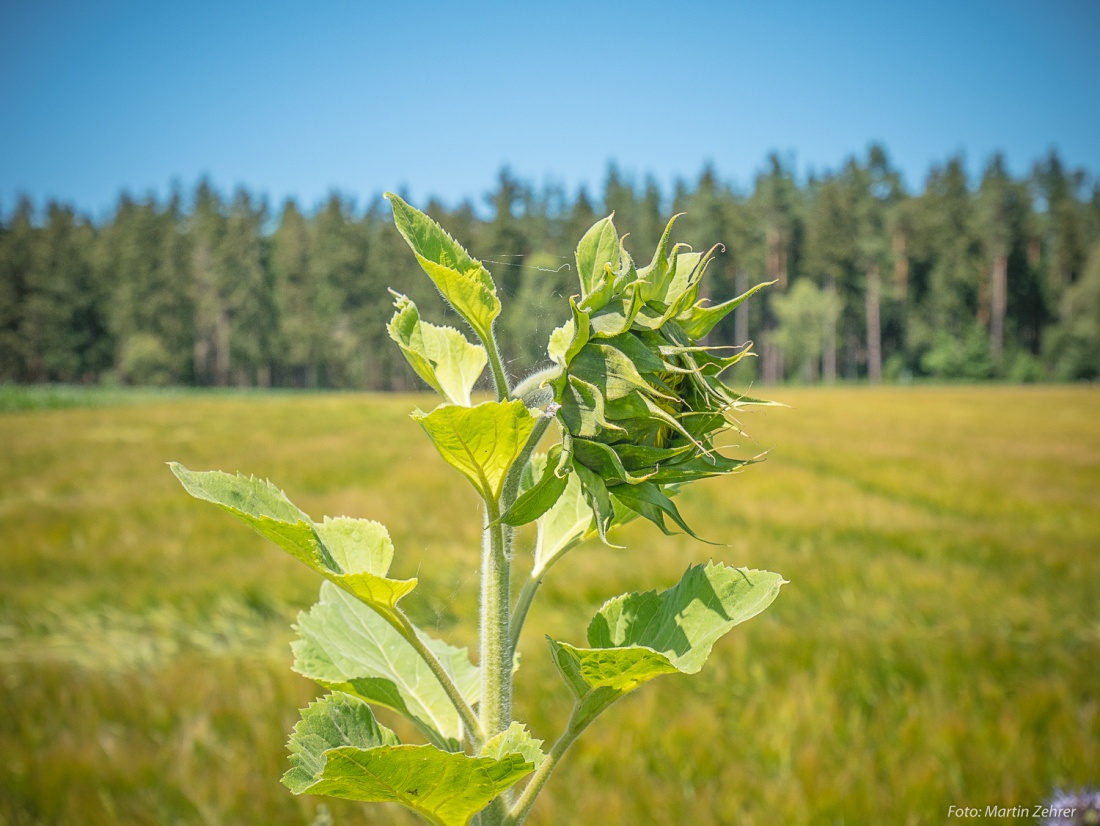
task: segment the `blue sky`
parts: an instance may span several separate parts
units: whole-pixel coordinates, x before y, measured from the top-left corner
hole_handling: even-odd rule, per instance
[[[1000,149],[1018,174],[1055,146],[1070,165],[1100,173],[1100,3],[1095,0],[986,0],[910,3],[869,2],[461,3],[100,2],[0,1],[0,210],[10,210],[18,193],[67,201],[99,217],[107,213],[121,190],[165,195],[176,181],[189,190],[203,174],[226,192],[241,183],[277,203],[291,195],[312,207],[334,188],[362,202],[385,189],[403,189],[417,202],[435,194],[452,204],[467,196],[479,202],[504,164],[528,181],[600,190],[610,160],[637,178],[650,173],[667,189],[676,176],[694,177],[710,161],[722,176],[745,188],[772,150],[792,157],[800,174],[834,168],[875,140],[884,142],[910,187],[920,186],[931,165],[963,151],[974,174]]]

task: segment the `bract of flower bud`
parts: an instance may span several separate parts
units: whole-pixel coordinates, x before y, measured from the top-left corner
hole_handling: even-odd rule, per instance
[[[616,520],[622,521],[624,507],[647,518],[669,534],[666,518],[694,536],[669,496],[678,486],[704,478],[730,473],[756,460],[727,458],[715,447],[715,437],[734,426],[729,414],[747,404],[769,404],[734,392],[720,380],[722,372],[750,353],[751,343],[735,348],[709,346],[701,342],[717,323],[763,284],[730,301],[713,306],[699,296],[699,285],[717,247],[702,255],[681,244],[668,247],[675,216],[668,224],[650,264],[638,269],[618,238],[610,216],[592,227],[576,249],[582,295],[571,300],[572,319],[551,334],[548,356],[562,368],[552,384],[564,435],[562,463],[578,474],[602,538]]]

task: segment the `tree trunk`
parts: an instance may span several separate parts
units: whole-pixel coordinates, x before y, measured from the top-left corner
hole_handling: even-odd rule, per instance
[[[991,280],[990,346],[993,364],[999,367],[1002,360],[1004,341],[1004,327],[1007,305],[1007,258],[1002,245],[995,251]]]
[[[776,383],[780,380],[781,376],[780,351],[777,345],[768,337],[765,339],[762,356],[762,379],[765,384],[772,384]]]
[[[882,378],[881,330],[880,321],[880,273],[877,263],[872,263],[867,270],[866,301],[867,359],[868,381],[873,384],[880,383]]]
[[[829,305],[829,312],[825,323],[822,362],[822,377],[824,382],[828,384],[835,383],[837,376],[837,321],[836,313],[832,311],[836,306],[836,284],[835,277],[829,277],[826,284],[826,293]]]
[[[230,373],[230,321],[228,309],[223,306],[218,313],[215,335],[215,384],[220,387],[228,386]]]
[[[979,270],[978,301],[976,319],[980,327],[988,329],[990,321],[991,291],[991,279],[989,275],[986,271]]]
[[[787,285],[786,263],[782,248],[780,231],[775,227],[768,225],[766,232],[766,265],[768,281],[778,281],[778,289],[785,290]]]
[[[741,346],[749,340],[749,309],[748,302],[743,302],[734,311],[734,344]],[[737,295],[743,295],[748,290],[748,274],[743,268],[737,268],[735,278],[735,290]]]
[[[907,244],[905,232],[895,231],[892,241],[894,256],[894,279],[898,296],[903,304],[907,298],[909,263],[907,255]]]

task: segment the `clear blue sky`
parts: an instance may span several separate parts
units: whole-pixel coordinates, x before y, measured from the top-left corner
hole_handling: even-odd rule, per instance
[[[240,183],[278,203],[290,194],[311,207],[334,187],[363,203],[377,192],[405,187],[412,199],[481,200],[503,164],[536,185],[548,180],[600,190],[610,160],[638,178],[651,172],[666,189],[676,176],[694,177],[709,160],[725,179],[746,187],[771,150],[793,156],[800,174],[833,168],[875,140],[884,142],[910,187],[920,186],[931,165],[961,150],[975,174],[998,149],[1018,174],[1055,146],[1069,164],[1100,173],[1100,0],[930,0],[920,3],[868,2],[463,3],[211,2],[0,1],[0,210],[10,211],[17,193],[64,200],[100,217],[123,190],[164,195],[176,181],[189,190],[203,174],[226,192]]]

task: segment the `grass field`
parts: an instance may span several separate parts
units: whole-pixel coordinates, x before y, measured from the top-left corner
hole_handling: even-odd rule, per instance
[[[772,608],[723,639],[700,676],[662,678],[612,709],[577,744],[532,813],[535,824],[947,824],[949,805],[1033,806],[1059,787],[1100,786],[1100,392],[1090,388],[777,389],[792,409],[747,414],[745,453],[771,448],[770,459],[740,476],[698,484],[683,495],[681,508],[703,535],[729,545],[715,548],[633,523],[621,535],[629,551],[583,547],[555,568],[532,611],[524,639],[516,714],[551,742],[568,709],[564,688],[546,657],[543,633],[582,644],[587,620],[604,599],[628,590],[670,586],[689,563],[712,559],[782,572],[790,581]],[[163,465],[168,460],[271,477],[310,514],[369,516],[387,524],[398,547],[394,573],[422,577],[408,604],[419,623],[474,649],[478,518],[473,491],[444,467],[407,411],[428,397],[343,395],[152,396],[133,403],[4,412],[0,423],[0,824],[307,824],[332,818],[338,824],[413,824],[404,811],[291,796],[280,784],[285,740],[300,707],[322,691],[290,672],[290,622],[316,598],[317,577],[225,514],[189,499]]]

